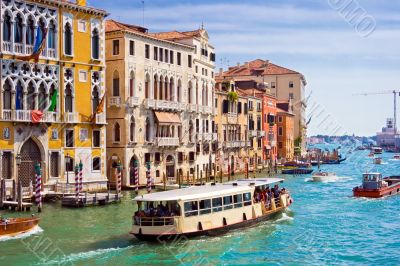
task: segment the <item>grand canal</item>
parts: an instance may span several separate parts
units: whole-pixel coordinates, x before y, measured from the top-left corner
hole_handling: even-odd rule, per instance
[[[348,160],[342,165],[323,166],[323,170],[335,171],[340,177],[337,182],[325,183],[317,183],[309,182],[309,176],[285,176],[286,181],[285,185],[291,192],[295,201],[288,211],[277,218],[252,228],[232,232],[227,235],[212,238],[206,237],[166,244],[153,244],[140,242],[128,234],[134,207],[130,200],[134,194],[126,191],[123,202],[118,205],[81,209],[73,209],[61,208],[59,203],[46,204],[43,211],[40,215],[42,232],[25,238],[0,242],[0,265],[157,265],[175,265],[179,264],[242,265],[246,264],[261,265],[319,265],[324,264],[335,265],[360,265],[364,264],[393,265],[400,263],[400,227],[399,196],[377,200],[357,199],[351,197],[353,187],[360,184],[362,172],[375,170],[387,174],[398,174],[400,162],[388,160],[393,154],[384,154],[385,164],[377,166],[372,164],[367,151],[358,151],[350,155]],[[22,214],[0,212],[2,215],[15,216]]]

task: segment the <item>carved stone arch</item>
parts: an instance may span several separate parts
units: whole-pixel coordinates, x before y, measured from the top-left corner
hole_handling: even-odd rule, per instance
[[[17,9],[16,12],[15,10],[13,15],[14,15],[13,21],[15,22],[15,17],[16,19],[19,14],[22,19],[22,24],[25,25],[26,25],[26,17],[23,12]]]

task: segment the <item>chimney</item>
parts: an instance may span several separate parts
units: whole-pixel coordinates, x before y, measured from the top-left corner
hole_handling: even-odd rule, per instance
[[[238,61],[237,66],[238,67],[240,67],[240,63]]]
[[[76,4],[80,6],[86,6],[86,0],[76,0]]]
[[[221,76],[223,72],[223,68],[219,68],[219,73]]]

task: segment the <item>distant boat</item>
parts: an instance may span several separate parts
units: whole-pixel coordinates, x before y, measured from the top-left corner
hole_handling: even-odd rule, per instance
[[[382,164],[382,158],[381,157],[377,157],[373,159],[373,163],[376,164]]]
[[[38,225],[39,221],[39,218],[31,217],[33,218],[1,218],[0,221],[0,237],[7,236],[16,236],[30,231],[35,228],[34,227]]]
[[[395,154],[393,157],[394,160],[400,160],[400,154]]]
[[[382,154],[383,153],[383,149],[380,147],[372,147],[372,153],[377,154]]]
[[[330,172],[326,172],[321,171],[314,173],[312,176],[314,182],[326,182],[331,181],[336,179],[336,173]]]

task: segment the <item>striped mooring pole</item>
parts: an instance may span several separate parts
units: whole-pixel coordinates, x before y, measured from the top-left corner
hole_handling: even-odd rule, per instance
[[[152,188],[151,174],[150,169],[150,162],[147,162],[146,166],[147,168],[146,174],[147,182],[147,192],[150,193]]]
[[[41,193],[42,187],[42,183],[41,170],[40,163],[37,163],[35,166],[36,178],[35,192],[35,196],[36,204],[38,209],[38,213],[42,211],[42,197]]]
[[[122,190],[122,165],[120,160],[117,165],[117,182],[116,191],[118,196],[119,196]]]
[[[82,193],[83,191],[83,165],[82,161],[80,161],[79,166],[79,193]]]
[[[139,189],[139,177],[138,166],[138,162],[136,159],[134,162],[134,174],[135,182],[134,182],[136,187],[135,188],[136,193],[138,193]]]
[[[75,186],[76,200],[76,204],[78,207],[79,201],[80,192],[79,189],[80,186],[79,181],[79,167],[77,164],[75,167]]]

